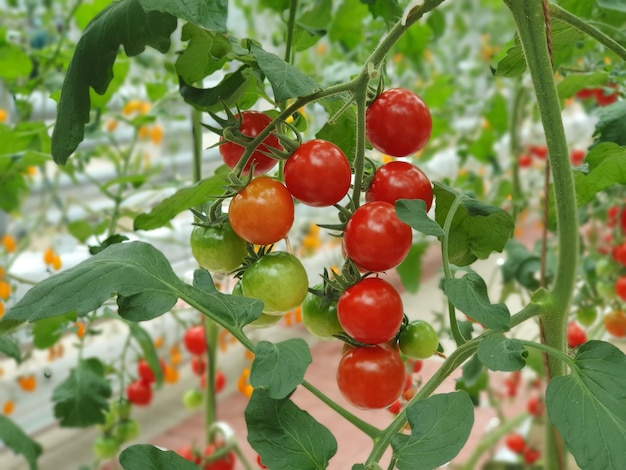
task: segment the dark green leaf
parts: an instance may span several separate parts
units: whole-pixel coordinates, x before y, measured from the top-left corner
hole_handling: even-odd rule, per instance
[[[260,456],[264,464],[273,470],[322,470],[327,468],[329,461],[335,454],[337,450],[337,443],[331,432],[325,427],[319,423],[308,413],[298,407],[289,399],[274,399],[270,398],[267,391],[260,389],[254,391],[245,410],[245,415],[248,431],[248,442]]]
[[[33,335],[33,345],[39,349],[47,349],[54,345],[62,336],[66,331],[67,323],[76,321],[76,313],[70,313],[66,315],[43,319],[34,324],[32,331]]]
[[[21,352],[17,343],[7,336],[0,336],[0,353],[12,358],[20,365],[22,359]]]
[[[180,2],[168,0],[138,0],[146,12],[155,11],[166,13],[203,27],[207,29],[214,29],[223,32],[227,32],[228,0],[187,0]]]
[[[566,77],[557,84],[557,89],[559,97],[562,100],[572,97],[579,91],[585,88],[602,87],[607,83],[609,75],[607,72],[600,70],[589,73],[572,74]]]
[[[105,413],[109,407],[108,400],[112,395],[111,386],[104,373],[104,365],[96,358],[89,358],[79,362],[76,368],[72,369],[68,378],[53,390],[52,400],[55,404],[54,409],[54,416],[60,420],[60,425],[66,427],[88,427],[105,421]]]
[[[127,236],[119,234],[114,234],[105,239],[100,245],[94,246],[89,246],[89,253],[92,255],[99,253],[109,246],[116,244],[121,243],[128,240]]]
[[[280,13],[289,8],[290,0],[260,0],[260,6],[271,9]]]
[[[20,320],[8,320],[5,315],[0,321],[0,336],[11,332],[17,329],[21,325],[26,321]]]
[[[331,141],[340,148],[351,162],[354,160],[356,148],[356,111],[355,106],[351,106],[344,108],[345,103],[342,99],[336,98],[321,100],[321,103],[330,118],[334,118],[333,121],[327,120],[323,127],[316,133],[316,138]],[[338,117],[336,113],[343,109],[342,113]]]
[[[592,340],[580,346],[574,359],[575,366],[570,375],[552,378],[548,384],[546,395],[546,403],[549,419],[561,433],[569,450],[575,458],[578,465],[586,470],[615,470],[622,469],[626,458],[626,381],[626,355],[616,347],[606,342]]]
[[[396,269],[404,288],[410,293],[416,293],[419,289],[421,278],[422,269],[421,268],[421,260],[423,255],[430,244],[426,242],[413,243],[408,254],[404,260]]]
[[[119,458],[122,468],[126,470],[198,470],[199,467],[191,461],[187,460],[175,452],[168,450],[162,450],[154,446],[147,444],[137,444],[124,449],[121,453]]]
[[[394,454],[397,458],[397,468],[401,470],[432,470],[452,460],[463,447],[468,438],[474,422],[473,406],[468,394],[462,391],[443,394],[438,394],[423,400],[416,401],[405,410],[411,429],[411,435],[395,434],[391,440]]]
[[[481,367],[481,371],[476,379],[465,381],[464,376],[455,380],[455,390],[465,391],[469,396],[474,406],[477,407],[481,405],[480,393],[486,390],[489,385],[489,375],[475,355],[475,360]]]
[[[612,142],[620,146],[626,145],[626,100],[621,100],[604,107],[598,111],[598,120],[594,134],[595,144],[602,142]]]
[[[462,367],[462,379],[467,387],[471,387],[477,384],[483,372],[484,368],[483,364],[475,353]]]
[[[496,371],[514,371],[521,370],[526,364],[525,358],[529,355],[520,340],[512,338],[507,338],[503,335],[498,334],[494,334],[485,339],[479,344],[477,353],[478,357],[483,364],[490,369]]]
[[[40,444],[33,440],[17,425],[10,419],[4,415],[0,415],[0,441],[14,452],[23,455],[27,461],[30,470],[38,470],[37,460],[43,450]]]
[[[626,13],[626,4],[621,0],[597,0],[597,4],[602,8],[608,9],[610,10],[614,10]]]
[[[541,265],[541,260],[539,256],[531,252],[522,244],[515,240],[509,240],[506,245],[506,259],[502,267],[503,281],[507,283],[512,281],[516,281],[529,290],[536,290],[540,285],[538,275]]]
[[[214,72],[221,69],[227,61],[231,60],[236,56],[233,51],[232,44],[225,34],[215,31],[209,31],[189,23],[183,27],[181,40],[188,41],[187,47],[178,57],[176,64],[176,70],[186,83],[192,84],[200,81]]]
[[[255,355],[250,374],[250,384],[256,389],[261,388],[267,390],[269,398],[280,399],[289,396],[304,379],[305,372],[312,360],[308,345],[302,338],[293,338],[277,343],[273,343],[266,341],[260,341],[255,347]]]
[[[112,3],[103,10],[89,23],[77,45],[65,77],[57,110],[57,118],[52,137],[52,154],[56,163],[64,164],[69,156],[83,139],[85,124],[89,122],[90,100],[89,91],[91,87],[99,94],[104,94],[113,78],[113,66],[120,46],[124,46],[126,54],[130,56],[139,55],[147,45],[165,53],[170,47],[170,36],[177,26],[176,18],[168,14],[157,12],[145,13],[138,0],[127,0]]]
[[[476,321],[493,330],[501,332],[510,330],[510,312],[505,304],[491,304],[488,296],[487,287],[483,279],[477,273],[471,272],[460,278],[443,279],[442,284],[442,288],[451,303],[458,309]]]
[[[157,386],[160,387],[163,382],[163,373],[157,352],[156,351],[154,343],[150,335],[146,330],[136,323],[132,322],[127,322],[131,335],[139,345],[143,353],[143,357],[147,362],[155,376]]]
[[[416,230],[427,235],[431,235],[437,237],[445,235],[440,225],[436,222],[429,218],[426,209],[426,205],[424,201],[420,199],[399,199],[395,205],[398,218]]]
[[[90,89],[90,101],[92,109],[96,109],[98,108],[103,109],[124,83],[128,74],[130,67],[130,63],[128,58],[122,57],[121,58],[119,53],[118,56],[112,68],[113,72],[113,78],[109,84],[104,94],[98,94],[92,89]]]

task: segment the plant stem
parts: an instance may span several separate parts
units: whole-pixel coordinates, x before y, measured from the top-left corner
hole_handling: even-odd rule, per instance
[[[215,384],[217,357],[217,349],[218,327],[216,323],[209,317],[204,317],[205,335],[207,346],[206,356],[207,366],[207,376],[205,394],[205,429],[208,430],[217,421],[217,408],[215,388]],[[210,444],[211,437],[208,432],[205,434],[206,444]]]
[[[201,123],[201,111],[193,107],[192,108],[191,113],[192,135],[192,140],[193,144],[192,150],[193,154],[192,169],[192,174],[193,182],[196,183],[200,182],[202,178],[202,139],[203,129]]]
[[[292,63],[292,57],[293,37],[295,26],[295,22],[298,5],[298,0],[290,0],[289,15],[287,26],[285,56],[284,58],[285,62]]]
[[[354,209],[359,208],[361,191],[363,179],[365,159],[365,120],[366,110],[367,88],[367,80],[364,80],[364,86],[353,94],[357,109],[356,114],[357,131],[356,134],[356,146],[353,166],[355,175],[352,196],[352,204]]]
[[[525,346],[533,348],[539,350],[560,361],[564,364],[569,365],[573,370],[576,367],[573,359],[565,353],[559,350],[544,344],[526,340],[520,340]]]
[[[519,134],[521,126],[521,119],[523,115],[524,105],[526,98],[526,88],[520,83],[518,83],[515,92],[509,129],[510,135],[510,145],[509,149],[514,162],[512,166],[512,210],[513,220],[517,219],[524,195],[520,179],[519,157],[521,153],[520,137]]]
[[[109,237],[115,234],[120,216],[120,210],[123,199],[124,191],[126,187],[126,183],[119,183],[113,200],[114,204],[113,211],[107,233],[108,238]],[[123,178],[127,175],[131,159],[137,140],[137,130],[135,129],[131,143],[128,149],[124,150],[121,155],[122,159],[122,164],[118,171],[118,177]]]

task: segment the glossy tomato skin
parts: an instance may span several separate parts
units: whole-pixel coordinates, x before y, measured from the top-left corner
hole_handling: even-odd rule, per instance
[[[188,352],[195,355],[201,355],[205,353],[207,348],[205,330],[202,325],[188,327],[183,336],[183,342]]]
[[[427,322],[423,320],[414,320],[403,328],[399,336],[399,346],[402,353],[411,358],[420,359],[425,359],[430,357],[434,354],[438,347],[439,341],[437,333],[433,327]]]
[[[191,251],[193,256],[201,267],[211,272],[227,273],[240,266],[247,255],[247,245],[245,241],[235,233],[228,221],[225,221],[218,225],[208,226],[194,226],[190,236],[190,243]]]
[[[385,154],[396,157],[404,157],[417,152],[423,148],[429,140],[432,129],[432,120],[429,109],[423,101],[417,94],[405,89],[396,88],[387,90],[380,94],[368,108],[366,112],[366,134],[367,138],[374,148]]]
[[[403,317],[403,307],[400,295],[392,285],[380,278],[369,277],[360,281],[344,291],[341,295],[337,304],[337,315],[339,323],[346,333],[358,341],[367,344],[377,344],[389,341],[396,335],[402,323]]]
[[[420,199],[425,202],[427,211],[431,208],[433,197],[433,190],[429,179],[422,170],[408,162],[402,161],[393,161],[383,165],[376,171],[369,187],[366,193],[366,202],[379,201],[384,201],[394,205],[398,199]]]
[[[149,405],[152,400],[152,390],[150,384],[145,382],[142,380],[136,380],[128,385],[126,390],[128,401],[135,405],[142,406]]]
[[[331,142],[319,139],[304,142],[287,160],[284,167],[284,177],[286,186],[294,197],[304,204],[315,207],[325,207],[338,203],[347,193],[350,187],[351,179],[351,167],[345,155],[341,149]]]
[[[243,174],[249,175],[251,165],[254,161],[255,166],[254,171],[254,176],[263,174],[275,167],[278,161],[261,153],[264,152],[269,152],[268,146],[278,149],[282,148],[277,137],[271,133],[254,152],[251,158],[244,168]],[[248,110],[241,113],[241,118],[240,131],[245,135],[254,138],[270,124],[272,120],[269,116],[261,112]],[[245,150],[243,147],[233,142],[223,142],[219,147],[219,151],[225,164],[232,169],[237,165]]]
[[[356,407],[364,409],[373,409],[386,408],[396,401],[403,392],[405,381],[405,369],[404,364],[398,351],[387,344],[380,344],[367,347],[352,348],[345,352],[340,361],[337,372],[337,379],[338,387],[345,399]]]
[[[273,178],[262,176],[254,179],[232,199],[228,211],[229,221],[234,231],[243,239],[253,244],[266,245],[275,243],[285,238],[293,223],[295,210],[291,194],[283,184]]]
[[[245,270],[241,280],[242,291],[245,296],[262,300],[264,304],[264,313],[272,315],[281,315],[299,306],[306,296],[308,289],[308,277],[305,269],[299,259],[287,252],[273,252],[263,256]]]
[[[405,259],[410,249],[412,241],[412,229],[397,217],[394,206],[385,201],[373,201],[360,206],[353,214],[346,225],[344,233],[344,247],[347,255],[361,270],[376,272],[385,271],[398,265]]]
[[[626,337],[626,312],[619,310],[615,310],[605,315],[603,320],[606,329],[609,334],[615,337],[621,338]]]

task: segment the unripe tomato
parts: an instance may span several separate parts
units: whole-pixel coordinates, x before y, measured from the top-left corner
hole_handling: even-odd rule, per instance
[[[254,171],[254,175],[264,174],[273,168],[279,161],[263,154],[262,152],[269,152],[269,147],[280,149],[282,148],[277,137],[271,133],[253,153],[251,158],[245,166],[243,172],[245,175],[249,174],[251,165],[254,161],[255,166]],[[254,138],[270,124],[272,120],[269,116],[263,113],[255,111],[248,110],[241,113],[241,121],[239,129],[244,135]],[[224,142],[222,138],[222,142],[219,147],[219,151],[225,164],[232,169],[237,165],[245,150],[242,146],[233,142]]]
[[[369,187],[366,193],[366,201],[384,201],[394,205],[398,199],[420,199],[425,202],[427,212],[430,208],[433,200],[433,191],[430,181],[423,171],[417,167],[405,161],[393,161],[383,165],[376,171]]]
[[[329,302],[323,305],[324,299],[312,292],[308,292],[302,304],[301,310],[302,316],[302,322],[310,333],[319,338],[327,340],[336,339],[332,336],[343,331],[338,319],[336,302]],[[315,286],[315,289],[322,289],[322,284]]]
[[[140,428],[139,424],[136,420],[132,419],[128,419],[118,423],[113,427],[112,434],[118,443],[123,443],[134,439],[139,436]]]
[[[237,235],[227,220],[218,225],[208,226],[194,226],[190,236],[190,245],[192,254],[200,266],[205,269],[212,272],[226,273],[231,271],[240,266],[247,255],[247,242]]]
[[[403,328],[399,336],[399,343],[400,351],[407,356],[412,358],[421,359],[429,358],[434,354],[438,347],[439,342],[437,333],[433,327],[427,322],[423,320],[414,320]]]
[[[366,112],[366,134],[367,138],[374,148],[385,154],[396,157],[404,157],[417,152],[423,148],[429,140],[432,129],[432,121],[429,109],[420,97],[411,91],[397,88],[387,90],[380,94],[368,108]]]
[[[246,325],[248,327],[261,329],[270,327],[275,324],[279,322],[282,317],[278,315],[270,315],[266,313],[262,313],[257,319],[250,323]],[[232,295],[240,296],[244,296],[241,285],[241,281],[238,281],[233,288]]]
[[[578,322],[582,325],[586,327],[591,326],[595,321],[597,317],[597,309],[593,306],[582,306],[576,313],[576,318]]]
[[[189,389],[183,394],[182,401],[185,408],[190,409],[194,409],[198,408],[203,405],[204,398],[204,394],[200,390],[194,389]]]
[[[116,454],[119,448],[119,444],[117,440],[112,436],[102,435],[97,437],[93,444],[93,451],[97,458],[103,460],[107,460],[113,458]]]
[[[253,244],[266,245],[275,243],[285,238],[293,223],[295,210],[291,194],[283,184],[273,178],[262,176],[254,179],[232,199],[228,211],[229,220],[234,231],[243,239]]]

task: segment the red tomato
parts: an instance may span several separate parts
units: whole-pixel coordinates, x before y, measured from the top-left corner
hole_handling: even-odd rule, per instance
[[[350,348],[342,357],[337,370],[337,379],[338,387],[342,394],[352,405],[364,409],[386,408],[399,398],[404,388],[405,376],[404,364],[398,351],[385,343],[368,347]]]
[[[617,245],[613,246],[613,247],[611,251],[612,258],[617,262],[621,264],[626,266],[626,243],[624,243]]]
[[[128,400],[135,405],[142,406],[148,405],[152,400],[152,390],[150,384],[145,382],[142,380],[137,380],[130,383],[127,387],[126,392]]]
[[[231,451],[223,457],[217,460],[211,462],[204,465],[203,470],[234,470],[236,460],[234,452]],[[209,457],[218,449],[219,445],[214,444],[210,444],[205,448],[204,455]]]
[[[429,109],[418,95],[406,89],[390,89],[380,94],[368,108],[366,112],[366,134],[367,138],[374,148],[385,154],[396,157],[403,157],[417,152],[423,148],[429,140],[432,129],[432,121]]]
[[[548,151],[546,146],[544,145],[532,145],[528,147],[528,151],[533,155],[541,159],[545,159],[547,157]]]
[[[617,90],[617,84],[609,84],[605,87],[602,87],[594,89],[594,96],[596,103],[600,106],[606,106],[615,102],[616,102],[619,96],[619,92]],[[611,88],[615,91],[610,91]]]
[[[337,305],[337,317],[342,328],[357,341],[368,344],[377,344],[389,341],[396,335],[402,323],[403,315],[403,307],[401,297],[392,285],[379,278],[365,278],[344,291],[339,298]]]
[[[575,149],[571,151],[570,156],[571,164],[574,166],[580,166],[583,162],[586,154],[584,150],[579,149]]]
[[[191,366],[192,370],[195,375],[202,376],[204,373],[206,369],[206,363],[203,357],[199,356],[194,356],[191,360]]]
[[[283,184],[273,178],[262,176],[252,180],[247,186],[232,199],[228,211],[228,216],[233,230],[243,239],[253,244],[266,245],[275,243],[286,237],[294,221],[294,204],[291,194]]]
[[[422,199],[426,204],[426,210],[428,211],[432,205],[433,195],[433,191],[430,181],[423,171],[417,167],[407,162],[401,161],[393,161],[383,165],[377,169],[366,193],[366,201],[384,201],[394,205],[398,199]]]
[[[579,326],[579,325],[574,322],[570,322],[567,327],[567,340],[569,348],[575,348],[581,345],[587,341],[586,331]]]
[[[385,201],[373,201],[360,206],[353,214],[346,225],[344,233],[344,246],[347,256],[351,258],[358,267],[365,271],[381,272],[392,268],[403,262],[409,251],[412,241],[412,229],[397,217],[394,206]]]
[[[226,384],[226,377],[222,371],[218,370],[217,370],[215,374],[215,391],[216,393],[220,393],[224,388]]]
[[[155,373],[150,367],[147,361],[142,358],[137,364],[137,372],[140,379],[149,384],[154,383],[156,380]],[[163,360],[159,359],[161,369],[164,370],[165,368],[165,364]]]
[[[185,332],[183,337],[183,341],[186,348],[191,354],[197,355],[201,355],[205,353],[207,347],[204,327],[200,325],[196,325],[188,328]]]
[[[273,168],[279,161],[263,154],[262,152],[269,152],[268,146],[278,149],[282,148],[277,137],[271,133],[253,153],[252,157],[244,167],[243,174],[249,174],[251,165],[254,161],[255,166],[254,171],[254,175],[264,174]],[[245,135],[254,138],[272,122],[271,118],[265,114],[255,111],[242,111],[241,117],[240,131]],[[233,169],[241,158],[245,150],[242,146],[233,142],[224,142],[218,147],[223,160],[228,167]]]
[[[528,154],[523,154],[518,157],[518,164],[520,168],[526,168],[531,166],[532,164],[532,156]]]
[[[616,225],[617,223],[617,219],[620,214],[620,207],[616,205],[612,206],[607,209],[607,226],[612,227]]]
[[[523,458],[525,463],[529,465],[533,464],[539,459],[541,455],[539,451],[535,449],[531,448],[528,448],[523,451]]]
[[[521,454],[526,447],[526,442],[523,436],[517,433],[513,433],[506,436],[505,440],[505,444],[508,449],[515,453]]]
[[[201,459],[194,450],[193,446],[189,445],[184,445],[186,446],[181,447],[176,450],[176,453],[187,460],[191,461],[197,464],[201,463]]]
[[[347,193],[350,187],[351,179],[351,169],[350,164],[342,150],[334,144],[324,140],[318,139],[303,143],[287,160],[284,167],[284,175],[285,185],[293,196],[302,203],[316,207],[330,206],[339,202]]]
[[[615,291],[618,296],[623,300],[626,301],[626,276],[620,276],[617,280],[615,284]]]
[[[595,97],[597,89],[593,88],[584,88],[576,92],[575,96],[580,99],[589,99]]]
[[[527,411],[533,416],[537,417],[541,417],[545,410],[545,404],[540,397],[535,395],[530,398],[527,403]]]
[[[608,313],[604,316],[604,324],[606,329],[608,333],[615,337],[621,338],[626,336],[626,312],[619,310],[615,310],[615,311]]]

